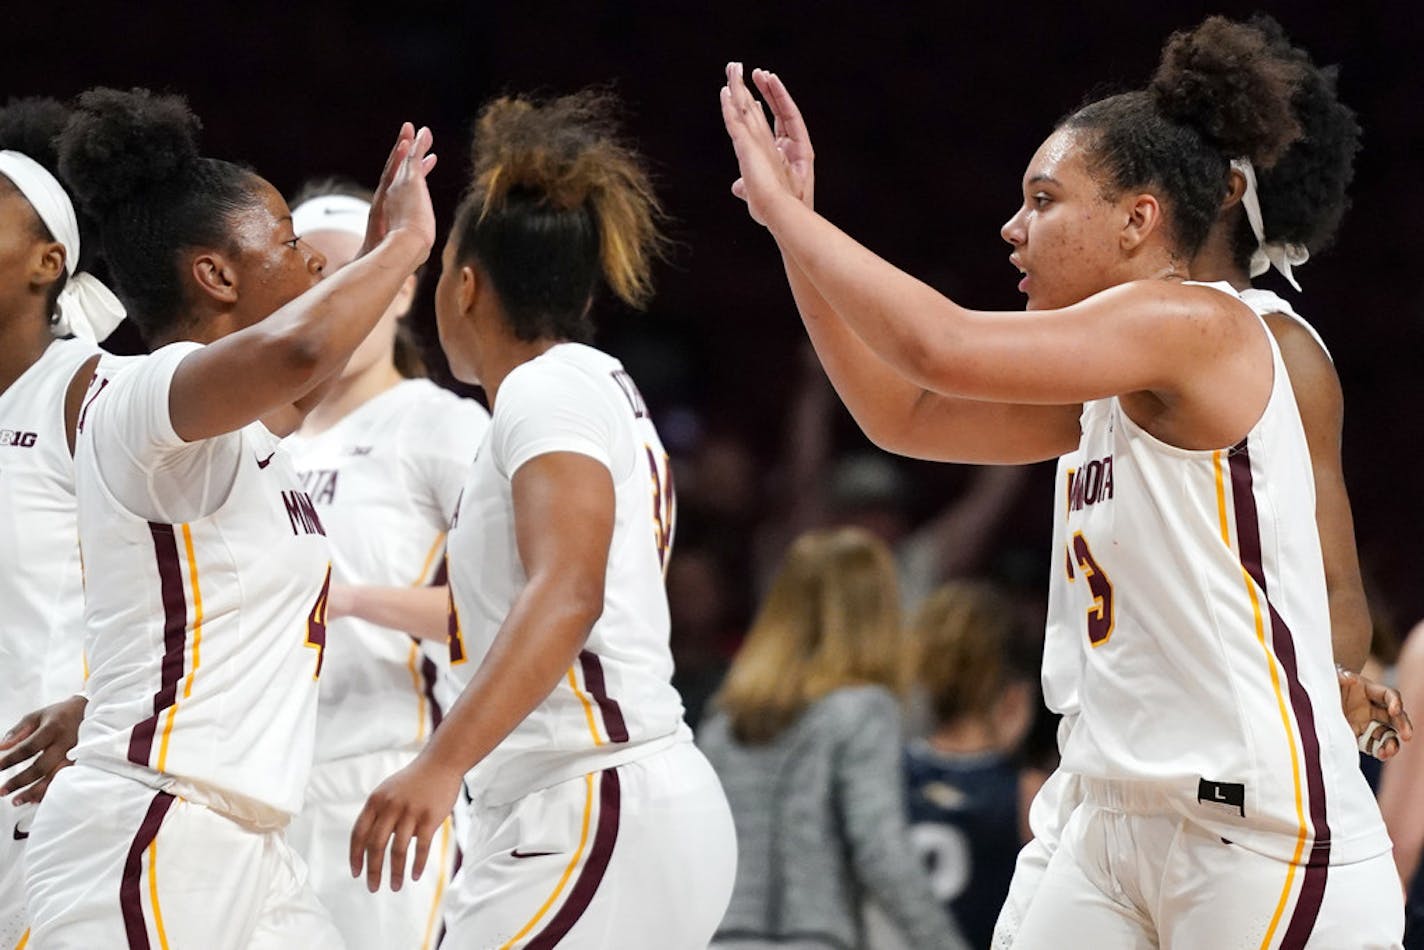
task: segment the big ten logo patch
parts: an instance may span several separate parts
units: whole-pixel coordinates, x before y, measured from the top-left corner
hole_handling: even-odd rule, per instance
[[[31,448],[37,443],[37,432],[3,429],[0,433],[0,446],[11,446],[21,448]]]

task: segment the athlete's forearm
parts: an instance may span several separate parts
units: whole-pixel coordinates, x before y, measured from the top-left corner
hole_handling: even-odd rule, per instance
[[[572,667],[602,609],[601,596],[596,604],[572,592],[551,572],[543,578],[533,578],[519,596],[481,664],[421,755],[464,773],[480,762],[549,696]]]
[[[352,617],[405,633],[418,639],[443,643],[448,641],[448,614],[449,590],[447,586],[414,588],[333,584],[328,604],[329,618]]]

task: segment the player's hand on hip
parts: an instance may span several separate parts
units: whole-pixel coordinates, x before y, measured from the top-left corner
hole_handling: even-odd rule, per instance
[[[744,80],[742,64],[733,62],[726,66],[727,83],[721,90],[721,105],[724,124],[731,140],[738,160],[740,176],[732,187],[733,194],[746,201],[752,218],[760,224],[767,225],[769,208],[776,202],[789,197],[799,201],[801,197],[793,183],[788,159],[777,146],[777,141],[762,105],[749,90]]]
[[[435,223],[432,205],[426,184],[426,176],[435,165],[437,158],[430,150],[434,140],[428,128],[423,127],[417,132],[411,123],[407,122],[402,125],[395,144],[389,154],[372,201],[363,253],[372,249],[390,232],[404,230],[418,237],[428,252],[435,239]]]
[[[1386,760],[1397,754],[1403,742],[1412,739],[1412,723],[1398,691],[1362,675],[1342,668],[1337,668],[1343,710],[1357,738],[1369,745],[1363,751],[1381,760]]]
[[[33,758],[29,766],[11,777],[0,789],[0,797],[16,792],[14,803],[18,805],[40,801],[55,775],[73,762],[67,756],[77,743],[78,731],[88,701],[85,697],[76,695],[26,715],[0,739],[0,771]]]
[[[434,835],[451,813],[457,798],[463,776],[422,755],[380,784],[370,795],[352,830],[349,853],[351,876],[360,877],[364,863],[368,890],[375,894],[380,888],[383,866],[388,844],[391,858],[390,880],[392,891],[399,891],[404,883],[410,844],[414,839],[416,846],[410,879],[419,880],[424,870]]]

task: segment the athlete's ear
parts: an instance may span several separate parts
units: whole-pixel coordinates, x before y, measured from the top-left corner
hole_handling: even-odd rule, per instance
[[[1246,189],[1246,181],[1244,173],[1234,167],[1230,170],[1228,191],[1220,207],[1220,213],[1226,213],[1240,204]]]
[[[485,287],[485,278],[476,268],[469,264],[461,264],[459,274],[460,280],[457,299],[460,313],[467,315],[473,313],[476,304]]]
[[[38,254],[33,258],[30,279],[32,284],[45,287],[52,285],[64,274],[66,253],[63,245],[58,242],[48,242],[42,246]]]
[[[238,299],[238,280],[236,270],[231,263],[222,253],[214,251],[200,251],[193,256],[191,264],[191,272],[200,290],[215,301],[227,305],[235,304]]]
[[[1125,220],[1120,236],[1120,246],[1124,252],[1131,252],[1141,247],[1148,238],[1163,225],[1162,207],[1154,195],[1147,193],[1124,196],[1122,208],[1125,212]]]
[[[413,306],[418,284],[416,274],[411,274],[403,283],[392,304],[396,311],[396,319],[403,319],[408,316]]]

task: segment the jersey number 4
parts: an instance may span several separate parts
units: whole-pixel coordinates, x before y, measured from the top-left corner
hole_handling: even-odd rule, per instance
[[[1093,596],[1093,602],[1086,612],[1088,640],[1095,647],[1107,642],[1113,631],[1115,621],[1114,612],[1114,599],[1112,583],[1094,558],[1082,533],[1074,533],[1070,547],[1070,557],[1067,567],[1070,581],[1075,578],[1072,562],[1076,561]]]
[[[320,593],[308,617],[305,646],[313,648],[317,651],[317,661],[313,678],[317,679],[321,672],[326,642],[327,607],[331,580],[331,570],[329,565]]]

